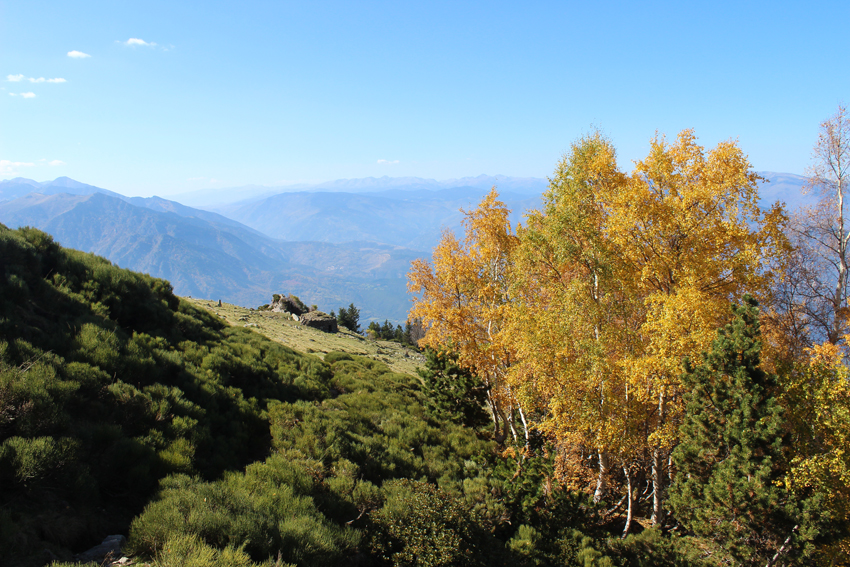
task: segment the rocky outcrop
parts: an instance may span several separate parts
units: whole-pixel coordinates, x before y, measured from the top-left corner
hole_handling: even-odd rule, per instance
[[[122,557],[121,554],[121,548],[126,542],[126,538],[120,534],[106,537],[101,544],[75,556],[75,560],[80,563],[87,563],[94,562],[99,564],[112,563]]]
[[[305,313],[300,316],[300,324],[329,333],[334,333],[338,332],[338,327],[336,318],[332,316],[319,311],[312,311],[314,312]]]
[[[272,312],[287,312],[297,316],[300,316],[308,311],[307,310],[302,302],[297,297],[292,295],[286,296],[274,294],[272,303],[269,308]]]

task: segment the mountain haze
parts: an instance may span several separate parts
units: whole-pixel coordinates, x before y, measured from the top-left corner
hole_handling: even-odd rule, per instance
[[[210,188],[172,195],[170,198],[190,206],[199,207],[214,208],[241,202],[251,202],[282,193],[301,192],[344,192],[349,193],[380,192],[389,190],[410,191],[419,191],[423,190],[438,191],[443,189],[464,188],[489,189],[495,185],[499,190],[531,196],[539,196],[548,187],[548,180],[544,178],[479,175],[475,177],[467,177],[456,179],[438,180],[414,177],[373,177],[354,179],[341,179],[317,183],[298,183],[280,186],[265,186],[251,185],[223,188]]]
[[[50,181],[39,182],[26,178],[19,177],[0,181],[0,201],[16,199],[33,192],[37,192],[46,195],[52,195],[62,193],[76,195],[86,195],[96,193],[102,193],[117,197],[123,197],[111,191],[76,181],[67,177],[60,177]]]
[[[805,206],[810,206],[816,202],[816,197],[813,193],[803,194],[808,178],[804,176],[788,173],[766,172],[757,172],[766,180],[760,184],[759,192],[763,203],[782,202],[786,204],[786,209],[790,212],[797,210]]]
[[[27,196],[0,204],[0,221],[10,227],[33,226],[52,234],[62,245],[102,255],[120,266],[168,279],[178,294],[223,299],[246,306],[256,306],[268,302],[272,293],[294,293],[308,304],[314,303],[327,311],[354,302],[361,306],[364,320],[383,318],[404,322],[408,306],[404,276],[411,260],[420,255],[412,251],[374,243],[349,243],[340,246],[314,242],[280,242],[210,212],[198,211],[159,198],[126,200],[99,193],[80,195],[31,193]]]
[[[435,190],[389,190],[375,193],[313,192],[282,193],[261,200],[233,205],[216,209],[220,213],[272,237],[288,240],[312,240],[339,243],[356,240],[368,240],[425,251],[432,249],[438,242],[444,229],[448,229],[460,234],[461,222],[464,216],[460,209],[471,210],[489,190],[469,187]],[[511,222],[516,223],[528,209],[539,206],[540,198],[506,193],[500,196],[512,211]]]
[[[540,206],[546,179],[482,176],[459,180],[438,181],[418,178],[390,178],[344,179],[269,195],[270,188],[253,187],[255,198],[202,210],[160,197],[128,197],[66,178],[42,182],[19,178],[0,182],[0,221],[11,227],[30,225],[51,233],[63,245],[103,255],[120,266],[171,280],[178,294],[222,300],[245,306],[267,304],[272,293],[293,293],[327,311],[353,303],[361,309],[362,320],[404,322],[409,304],[405,277],[412,259],[429,256],[445,229],[461,235],[462,209],[472,209],[495,183],[511,212],[511,223],[521,222],[526,211]],[[780,200],[792,211],[813,202],[814,196],[800,193],[807,178],[788,173],[760,172],[766,180],[759,188],[764,205]],[[241,196],[236,190],[230,190],[230,198]]]

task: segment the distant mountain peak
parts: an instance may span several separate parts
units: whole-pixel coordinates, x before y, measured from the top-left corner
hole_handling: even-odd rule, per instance
[[[72,187],[76,188],[87,187],[91,187],[93,186],[83,183],[79,182],[70,178],[66,176],[62,176],[50,181],[41,182],[40,185],[46,186],[65,187]]]
[[[122,198],[119,194],[91,185],[79,182],[68,177],[63,176],[52,180],[40,182],[21,177],[0,181],[0,201],[20,198],[33,191],[46,195],[52,195],[64,193],[76,195],[87,195],[100,193]]]
[[[31,179],[20,177],[10,179],[6,180],[0,180],[0,186],[5,185],[28,185],[36,187],[40,185],[39,183]]]

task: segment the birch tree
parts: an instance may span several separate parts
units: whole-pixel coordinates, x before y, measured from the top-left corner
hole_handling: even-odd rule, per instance
[[[521,232],[517,266],[527,266],[520,277],[522,293],[517,293],[513,332],[517,361],[512,367],[516,381],[531,383],[532,394],[546,403],[550,429],[567,445],[588,444],[598,449],[597,499],[604,490],[609,457],[616,455],[630,484],[633,460],[649,454],[649,462],[637,463],[649,472],[652,486],[652,522],[662,523],[665,489],[670,474],[669,455],[676,443],[682,412],[681,362],[685,356],[697,361],[728,317],[728,302],[750,292],[763,297],[772,283],[771,260],[781,258],[787,248],[782,230],[786,219],[780,206],[764,212],[758,205],[757,177],[736,142],[724,142],[708,151],[698,144],[692,131],[686,129],[671,143],[658,136],[652,141],[649,155],[628,176],[618,172],[611,145],[597,136],[581,142],[556,172],[542,212],[530,214],[527,231]]]
[[[794,216],[790,232],[796,250],[795,269],[787,278],[793,284],[786,307],[789,319],[795,323],[795,330],[809,346],[825,341],[836,345],[847,332],[848,304],[848,245],[850,241],[850,224],[848,220],[848,189],[850,166],[850,119],[844,106],[839,106],[836,113],[821,124],[818,139],[813,151],[813,165],[808,169],[809,180],[805,189],[813,192],[820,198],[816,206],[806,208]]]
[[[708,348],[716,330],[725,323],[728,301],[741,299],[748,292],[763,300],[774,280],[770,268],[782,259],[788,248],[783,232],[787,218],[779,204],[764,212],[758,204],[757,182],[761,179],[751,170],[748,159],[734,141],[726,141],[707,151],[697,143],[693,130],[684,130],[672,144],[657,136],[652,142],[648,158],[636,163],[627,188],[611,206],[613,212],[608,231],[620,251],[623,269],[621,279],[632,286],[631,295],[640,298],[643,320],[638,331],[642,345],[621,361],[628,370],[634,393],[649,405],[654,405],[647,442],[651,452],[651,473],[653,484],[652,523],[662,522],[670,452],[675,443],[683,409],[680,376],[682,359],[698,360]]]
[[[510,433],[515,439],[521,434],[527,442],[529,433],[527,419],[504,377],[514,358],[512,344],[503,333],[505,312],[510,301],[509,278],[512,253],[517,243],[508,219],[509,210],[499,199],[495,187],[474,210],[465,213],[463,224],[466,236],[462,242],[447,230],[433,253],[432,261],[415,260],[408,275],[408,289],[416,295],[409,317],[420,318],[427,331],[418,344],[443,352],[455,352],[459,365],[481,378],[486,385],[488,405],[493,418],[494,436],[500,443]],[[517,432],[516,414],[522,425],[521,433]]]
[[[514,274],[514,299],[510,311],[509,324],[516,351],[516,361],[511,370],[511,380],[528,405],[545,405],[540,428],[560,440],[563,450],[594,453],[597,469],[593,499],[598,503],[607,496],[609,476],[629,447],[629,412],[625,410],[624,376],[616,362],[630,346],[622,324],[625,313],[622,290],[615,276],[616,253],[604,235],[610,212],[606,206],[614,192],[621,191],[627,178],[617,167],[615,151],[611,142],[597,132],[578,140],[559,163],[543,200],[543,208],[528,215],[526,228],[518,233],[520,244],[515,255]]]

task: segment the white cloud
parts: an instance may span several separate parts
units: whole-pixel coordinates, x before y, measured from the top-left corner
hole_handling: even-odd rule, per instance
[[[25,93],[20,93],[20,96],[24,98],[35,98],[36,96],[36,94],[32,92],[23,92]]]
[[[5,174],[14,173],[14,170],[19,167],[30,167],[35,165],[34,163],[26,162],[16,162],[9,160],[0,160],[0,174]]]
[[[68,82],[63,78],[56,78],[46,79],[43,77],[35,78],[31,77],[27,78],[22,73],[17,75],[7,75],[7,81],[14,82],[20,82],[25,79],[32,83],[63,83]]]
[[[398,164],[400,160],[392,160],[378,159],[377,162],[379,164]]]
[[[66,165],[65,162],[64,162],[60,160],[51,160],[48,165],[53,166],[59,166]]]
[[[87,58],[91,57],[90,55],[76,50],[72,51],[70,51],[66,54],[70,57],[75,58]]]
[[[130,38],[123,44],[129,46],[134,46],[138,45],[143,46],[148,46],[152,47],[158,45],[153,42],[147,42],[142,39],[136,38]]]

